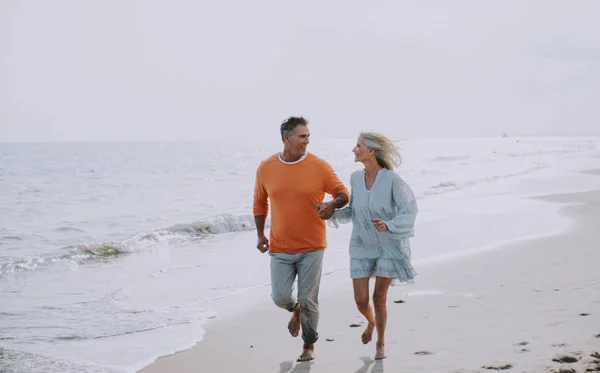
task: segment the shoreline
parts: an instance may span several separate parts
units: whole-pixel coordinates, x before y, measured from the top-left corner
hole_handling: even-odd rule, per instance
[[[600,191],[535,197],[551,203],[567,203],[560,210],[571,219],[570,227],[561,232],[539,238],[525,239],[502,245],[497,249],[480,251],[423,265],[414,285],[390,288],[388,302],[387,359],[377,363],[372,360],[374,345],[363,346],[359,340],[362,328],[348,328],[350,324],[363,321],[353,302],[351,284],[343,270],[324,277],[323,282],[341,282],[340,286],[323,289],[320,298],[321,317],[316,360],[310,363],[295,363],[295,356],[300,353],[301,340],[290,337],[285,329],[289,314],[277,308],[269,301],[267,288],[247,295],[266,297],[238,316],[224,315],[207,324],[202,340],[193,348],[160,358],[139,372],[143,373],[215,371],[334,372],[367,372],[373,364],[372,372],[386,369],[408,371],[431,371],[453,367],[464,372],[478,371],[491,364],[497,367],[510,365],[522,372],[525,367],[547,372],[561,365],[551,360],[559,353],[565,353],[579,360],[575,365],[589,366],[590,354],[600,349],[600,322],[600,302],[593,300],[600,290],[593,263],[600,263],[600,254],[595,251],[593,221],[600,221]],[[573,286],[562,292],[567,283]]]

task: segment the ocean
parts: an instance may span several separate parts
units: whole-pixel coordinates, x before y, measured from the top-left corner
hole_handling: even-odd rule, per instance
[[[214,306],[217,300],[237,298],[251,289],[269,286],[268,256],[257,253],[252,210],[252,195],[256,168],[261,160],[280,150],[281,143],[249,141],[232,142],[9,144],[0,144],[0,373],[134,372],[160,356],[188,348],[202,339],[203,326],[220,313]],[[580,171],[600,168],[600,137],[500,137],[496,138],[442,138],[404,139],[397,141],[405,162],[396,170],[414,190],[420,207],[412,249],[416,270],[430,262],[489,248],[514,240],[550,234],[568,227],[569,222],[558,211],[559,206],[526,197],[600,188],[600,177]],[[308,150],[328,161],[348,186],[351,172],[360,169],[351,152],[357,139],[314,139]],[[324,274],[348,270],[347,247],[351,226],[345,225],[337,229],[329,228]]]

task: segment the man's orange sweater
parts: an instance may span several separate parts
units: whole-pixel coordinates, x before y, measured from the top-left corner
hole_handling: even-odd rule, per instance
[[[255,216],[267,216],[269,209],[269,199],[271,206],[270,252],[279,252],[293,254],[315,250],[323,249],[327,246],[325,221],[319,218],[317,210],[317,204],[322,202],[326,192],[332,196],[343,193],[349,196],[348,190],[337,176],[331,166],[325,161],[308,152],[304,159],[294,163],[284,163],[277,153],[261,163],[257,169],[254,193],[253,212]]]

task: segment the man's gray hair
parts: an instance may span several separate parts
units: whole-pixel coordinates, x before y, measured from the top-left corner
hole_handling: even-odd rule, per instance
[[[297,126],[302,125],[306,126],[308,125],[308,121],[304,118],[302,116],[298,117],[292,117],[294,116],[287,118],[281,125],[280,129],[282,141],[284,140],[284,135],[288,135],[288,136],[292,135],[294,130]]]

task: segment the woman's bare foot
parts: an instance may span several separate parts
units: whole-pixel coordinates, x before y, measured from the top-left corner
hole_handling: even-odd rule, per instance
[[[375,324],[371,324],[370,322],[367,327],[363,333],[361,338],[363,344],[368,344],[372,339],[373,333],[375,326]]]
[[[288,324],[288,330],[292,337],[296,337],[299,335],[300,327],[300,307],[298,306],[294,312],[293,311],[292,316]]]
[[[378,342],[376,349],[376,353],[374,359],[377,360],[385,359],[387,357],[385,353],[385,349],[383,344],[379,344]]]
[[[298,356],[297,362],[303,362],[310,361],[315,359],[314,346],[314,344],[304,344],[303,347],[303,351],[299,357]]]

